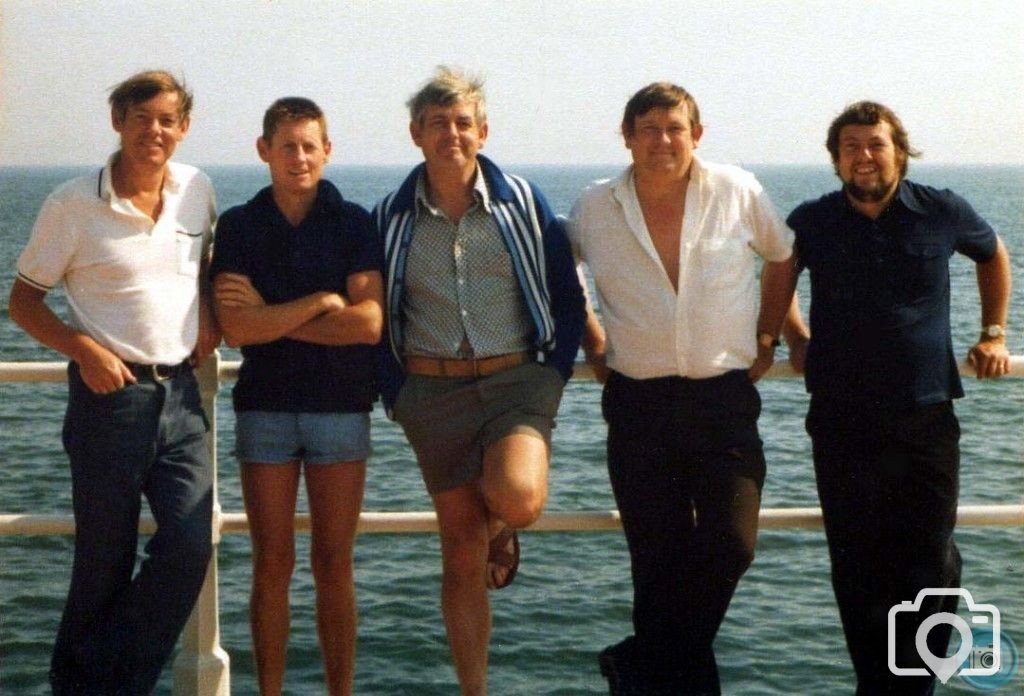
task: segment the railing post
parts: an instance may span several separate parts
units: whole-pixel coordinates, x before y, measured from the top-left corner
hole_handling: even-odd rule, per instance
[[[203,405],[210,423],[210,431],[208,441],[213,471],[213,550],[202,590],[181,637],[181,648],[173,666],[173,696],[228,696],[230,692],[229,656],[219,643],[218,552],[221,535],[221,510],[217,493],[217,450],[216,399],[219,383],[220,355],[216,350],[197,370]]]

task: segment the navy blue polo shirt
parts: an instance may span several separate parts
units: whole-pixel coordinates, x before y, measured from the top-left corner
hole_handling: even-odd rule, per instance
[[[890,206],[874,221],[855,210],[842,190],[799,205],[786,220],[796,235],[795,247],[800,265],[810,271],[811,298],[810,319],[811,339],[808,349],[805,381],[808,392],[834,400],[898,409],[937,403],[964,396],[951,340],[949,258],[957,251],[980,263],[991,259],[997,250],[997,235],[964,199],[951,192],[903,180]]]
[[[218,219],[210,275],[229,272],[246,275],[267,303],[283,303],[320,291],[345,292],[349,274],[381,269],[380,253],[369,213],[358,205],[345,201],[333,183],[321,180],[313,208],[297,227],[293,227],[279,210],[268,186],[247,203],[230,209]],[[376,395],[374,371],[375,347],[365,345],[327,346],[284,338],[269,343],[242,347],[243,363],[232,395],[236,411],[259,410],[290,412],[369,412]]]

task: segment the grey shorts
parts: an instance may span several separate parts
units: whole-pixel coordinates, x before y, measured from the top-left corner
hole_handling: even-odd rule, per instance
[[[435,494],[475,481],[481,475],[484,450],[493,443],[510,434],[533,435],[549,443],[564,385],[562,378],[554,368],[531,362],[482,378],[456,378],[409,375],[399,393],[394,410],[395,419],[402,427],[416,455],[428,493]]]

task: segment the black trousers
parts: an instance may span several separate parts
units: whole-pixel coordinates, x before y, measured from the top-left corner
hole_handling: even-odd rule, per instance
[[[813,396],[806,423],[813,445],[814,464],[832,565],[832,580],[847,643],[857,678],[857,694],[931,694],[935,686],[932,675],[897,676],[889,669],[887,624],[890,608],[905,601],[913,602],[922,589],[959,587],[961,559],[953,540],[958,494],[960,428],[951,402],[897,411],[834,402]],[[928,616],[940,612],[956,613],[958,597],[929,595],[917,610],[896,612],[895,657],[896,668],[924,669],[915,645],[917,629]],[[928,646],[933,655],[945,657],[952,627],[942,622],[928,633]]]
[[[632,657],[637,670],[652,688],[638,693],[720,694],[718,672],[712,645],[739,580],[753,558],[765,464],[756,422],[761,408],[760,396],[743,370],[708,379],[663,378],[637,381],[613,372],[604,389],[601,408],[608,425],[608,464],[612,487],[622,519],[630,553],[634,593]]]

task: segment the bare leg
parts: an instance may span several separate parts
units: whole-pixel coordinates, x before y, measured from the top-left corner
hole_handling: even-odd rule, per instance
[[[246,511],[249,519],[253,566],[250,621],[260,694],[264,696],[278,696],[282,691],[290,622],[289,587],[295,559],[294,534],[294,517],[300,465],[297,461],[281,465],[245,463],[241,466],[241,478]]]
[[[311,562],[316,588],[316,617],[328,691],[331,696],[349,696],[352,692],[356,640],[357,610],[353,577],[353,551],[355,535],[362,502],[365,478],[365,461],[354,461],[323,465],[306,466],[306,484],[312,523]]]
[[[520,433],[516,433],[500,439],[489,446],[484,455],[483,473],[480,485],[489,513],[489,538],[496,536],[503,526],[522,528],[529,526],[541,515],[547,498],[549,462],[550,455],[547,443],[538,436]],[[506,567],[492,563],[488,571],[493,584],[500,585],[509,571]]]
[[[485,573],[488,541],[488,515],[476,483],[467,485],[434,495],[433,500],[439,523],[443,570],[442,583],[442,609],[453,659],[462,694],[469,696],[483,696],[486,692],[486,679],[491,620]]]
[[[498,440],[485,451],[481,481],[434,495],[433,499],[439,522],[443,566],[442,607],[450,646],[462,694],[466,696],[485,695],[491,618],[487,587],[487,559],[489,539],[503,526],[524,527],[534,522],[541,513],[546,500],[549,448],[541,437],[517,433]],[[498,580],[505,569],[492,569]]]

